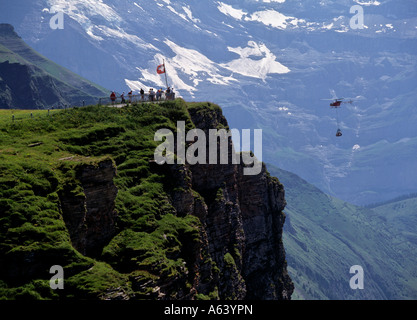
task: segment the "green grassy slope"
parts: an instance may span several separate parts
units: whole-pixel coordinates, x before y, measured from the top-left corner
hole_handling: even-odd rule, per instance
[[[0,63],[7,61],[9,61],[9,63],[19,63],[26,62],[20,56],[16,54],[12,51],[0,43]]]
[[[278,177],[285,187],[287,204],[285,211],[287,218],[284,229],[284,244],[286,251],[289,271],[296,288],[293,298],[298,299],[417,299],[417,274],[415,266],[415,258],[417,251],[415,244],[405,237],[398,225],[388,223],[389,217],[385,218],[382,213],[378,214],[372,210],[352,205],[327,195],[294,174],[268,165],[269,173]],[[361,265],[364,270],[365,290],[351,290],[349,283],[350,279],[353,275],[348,272],[353,265]]]
[[[30,118],[30,111],[18,111],[14,123],[8,110],[0,110],[0,299],[24,299],[85,298],[110,298],[116,295],[142,297],[152,297],[157,281],[165,283],[185,278],[184,283],[188,283],[186,269],[184,265],[183,243],[190,246],[199,241],[199,219],[193,216],[177,217],[168,197],[172,184],[166,174],[152,170],[149,160],[153,159],[157,142],[153,141],[155,131],[162,127],[176,129],[176,120],[185,120],[188,129],[193,127],[185,102],[178,100],[159,104],[145,104],[119,108],[93,106],[63,110],[35,111]],[[86,165],[95,165],[109,158],[118,169],[114,182],[118,189],[116,201],[118,233],[96,258],[81,255],[71,244],[70,236],[63,220],[60,206],[59,193],[65,185],[75,197],[83,196],[77,176],[78,169]],[[56,264],[65,267],[65,290],[52,291],[49,286],[49,267]],[[172,292],[173,299],[177,292]]]
[[[417,223],[417,198],[413,197],[413,198],[406,199],[389,203],[375,207],[373,211],[377,213],[381,218],[385,220],[386,224],[390,225],[394,227],[400,231],[400,235],[412,243],[417,244],[417,231],[416,227]]]

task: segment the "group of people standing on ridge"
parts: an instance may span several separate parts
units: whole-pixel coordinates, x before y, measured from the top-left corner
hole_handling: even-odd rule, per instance
[[[174,100],[175,96],[175,94],[173,88],[168,87],[164,92],[162,88],[157,90],[156,93],[153,88],[150,88],[148,93],[147,93],[145,97],[145,91],[141,88],[139,92],[140,97],[140,101],[153,101],[170,100]],[[113,105],[114,104],[115,104],[117,97],[116,93],[113,90],[110,95],[110,99]],[[132,98],[137,95],[134,95],[132,89],[128,94],[128,100],[130,104],[133,100]],[[126,103],[125,95],[125,91],[120,95],[121,101],[121,103]],[[165,93],[165,99],[161,96]]]

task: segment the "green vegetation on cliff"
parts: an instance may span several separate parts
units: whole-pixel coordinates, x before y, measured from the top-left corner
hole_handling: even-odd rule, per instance
[[[183,217],[177,216],[169,198],[174,185],[168,171],[164,171],[162,167],[152,165],[155,150],[154,133],[161,128],[171,128],[175,133],[177,120],[184,120],[188,129],[194,127],[184,100],[178,100],[159,104],[142,104],[119,108],[91,106],[80,108],[39,112],[21,111],[1,110],[0,116],[0,297],[4,299],[32,298],[37,299],[70,298],[93,298],[110,299],[131,297],[144,298],[155,298],[159,294],[154,290],[158,283],[178,283],[178,288],[169,294],[174,298],[191,287],[193,273],[187,270],[186,262],[193,247],[201,241],[199,231],[199,218],[189,215]],[[75,249],[63,213],[63,197],[74,208],[85,203],[88,184],[82,176],[88,168],[97,168],[108,161],[118,170],[113,179],[118,191],[114,203],[115,225],[110,242],[105,244],[97,251],[90,255],[83,255]],[[54,265],[63,265],[65,273],[65,290],[52,290],[49,286],[49,268]],[[201,108],[207,104],[193,104],[190,108]],[[81,230],[87,226],[76,226]],[[77,214],[70,211],[69,216]]]

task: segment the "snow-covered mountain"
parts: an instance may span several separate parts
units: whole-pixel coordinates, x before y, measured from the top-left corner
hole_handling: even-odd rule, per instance
[[[191,0],[187,1],[161,0],[35,0],[18,0],[0,4],[0,21],[12,24],[25,41],[48,58],[111,90],[123,91],[165,86],[165,76],[156,74],[156,66],[165,61],[169,85],[187,100],[209,100],[222,106],[232,128],[263,128],[263,160],[295,173],[329,193],[351,202],[360,204],[384,200],[407,193],[416,192],[417,186],[417,113],[414,105],[417,100],[416,77],[417,49],[417,3],[413,0],[313,0],[300,1],[284,0]],[[332,98],[332,94],[354,98],[354,104],[343,104],[337,114],[323,98]],[[51,19],[59,19],[58,12],[63,12],[63,29],[51,29]],[[343,137],[335,137],[338,119]]]

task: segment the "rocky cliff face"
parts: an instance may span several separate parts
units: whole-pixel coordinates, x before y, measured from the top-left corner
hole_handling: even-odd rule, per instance
[[[293,284],[286,270],[285,252],[282,240],[282,233],[285,217],[283,210],[286,204],[284,188],[276,178],[270,176],[264,165],[259,175],[243,175],[244,164],[231,164],[232,142],[230,138],[228,142],[230,164],[160,165],[153,163],[151,169],[156,172],[166,172],[172,187],[169,193],[170,201],[177,217],[196,216],[200,221],[198,242],[183,233],[179,240],[182,246],[181,253],[174,258],[181,257],[186,263],[186,271],[174,277],[162,277],[156,280],[145,281],[142,277],[132,277],[131,281],[138,291],[146,291],[146,288],[152,288],[152,294],[145,297],[157,299],[194,299],[198,294],[208,296],[214,292],[219,299],[290,299],[293,289]],[[114,203],[117,191],[112,181],[116,171],[110,162],[104,162],[95,167],[90,166],[84,167],[78,171],[78,179],[84,192],[78,196],[66,189],[60,196],[64,219],[67,225],[74,247],[85,255],[97,256],[115,234],[115,218]],[[227,128],[228,124],[220,109],[189,109],[191,119],[197,128],[202,129],[208,136],[208,129]]]
[[[282,233],[285,217],[283,210],[286,204],[284,188],[277,179],[270,176],[263,164],[260,175],[243,175],[243,164],[231,164],[232,142],[229,138],[229,164],[220,164],[172,165],[168,167],[178,186],[172,194],[173,204],[179,215],[196,215],[201,221],[202,246],[196,249],[200,252],[206,252],[220,271],[216,274],[203,260],[196,259],[197,269],[195,273],[199,275],[194,288],[196,292],[207,294],[217,287],[220,299],[290,299],[294,287],[286,269],[285,252],[282,240]],[[190,109],[191,118],[197,128],[203,129],[208,137],[208,130],[228,126],[221,112],[212,110]],[[200,267],[206,265],[205,270]]]
[[[2,168],[3,177],[0,183],[2,220],[0,241],[0,296],[14,297],[24,294],[34,297],[56,298],[131,299],[291,299],[293,284],[287,273],[282,233],[285,216],[283,212],[286,203],[284,189],[277,178],[271,177],[263,164],[258,175],[244,175],[245,164],[232,164],[232,140],[228,140],[229,164],[157,164],[153,158],[156,144],[154,140],[155,129],[168,124],[172,127],[178,119],[186,121],[188,130],[194,125],[207,133],[209,129],[229,127],[220,108],[207,103],[186,104],[182,99],[158,105],[140,105],[119,109],[100,107],[90,107],[61,111],[44,121],[62,129],[54,131],[54,139],[43,138],[44,143],[28,150],[40,155],[29,162],[21,159],[20,167],[13,166],[16,160],[5,162]],[[65,271],[65,290],[50,292],[45,280],[50,278],[49,269],[53,265],[62,265]],[[53,154],[51,162],[45,163],[45,151]],[[74,156],[61,158],[62,151]],[[16,197],[16,185],[23,189]],[[37,126],[28,129],[37,132]]]

